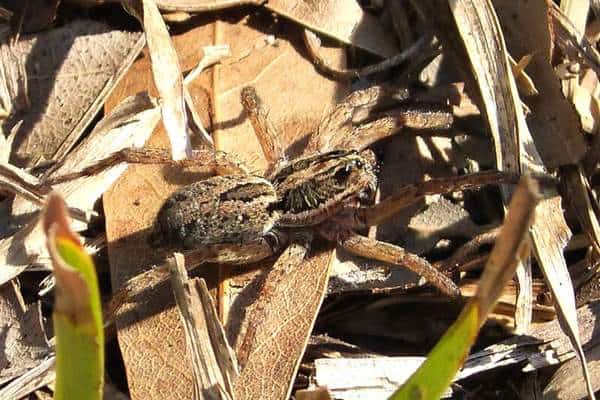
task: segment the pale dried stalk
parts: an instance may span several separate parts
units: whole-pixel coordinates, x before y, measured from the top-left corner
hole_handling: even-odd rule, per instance
[[[189,84],[201,74],[203,70],[219,62],[224,58],[231,55],[229,45],[203,46],[203,56],[196,67],[184,78],[184,96],[186,107],[190,117],[190,123],[191,127],[202,139],[205,143],[211,147],[214,147],[214,143],[209,133],[205,130],[200,117],[196,111],[191,95],[188,89]]]
[[[222,352],[224,343],[227,348],[223,330],[219,322],[205,284],[200,280],[189,281],[185,267],[185,262],[183,254],[175,253],[173,258],[169,258],[169,268],[173,290],[186,336],[186,341],[192,365],[194,380],[194,399],[232,399],[232,380],[236,374],[234,362],[230,359],[232,352]],[[222,337],[214,343],[214,336]],[[222,344],[215,348],[215,344]],[[224,355],[226,359],[219,359]],[[208,298],[208,304],[204,303]]]
[[[166,26],[154,1],[155,0],[143,0],[143,16],[142,21],[150,54],[154,82],[160,95],[163,122],[171,143],[172,156],[174,160],[180,160],[186,158],[191,158],[192,154],[191,142],[187,130],[187,122],[184,97],[184,88],[181,70],[175,50],[172,43]]]

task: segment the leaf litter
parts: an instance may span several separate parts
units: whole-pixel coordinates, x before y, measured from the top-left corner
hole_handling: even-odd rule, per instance
[[[3,131],[0,194],[3,198],[2,290],[18,300],[0,310],[12,337],[4,335],[0,393],[20,397],[51,393],[53,376],[47,372],[52,359],[50,312],[35,302],[51,305],[51,297],[39,290],[50,269],[37,224],[37,212],[51,188],[64,194],[76,228],[90,244],[106,233],[107,249],[96,249],[101,282],[115,293],[137,274],[168,259],[170,255],[148,245],[147,237],[160,204],[177,188],[224,170],[218,162],[211,168],[121,164],[102,179],[96,175],[54,184],[52,178],[75,172],[128,146],[173,149],[174,159],[221,151],[235,159],[236,170],[262,174],[267,164],[239,100],[243,86],[254,86],[290,160],[302,153],[324,117],[352,90],[375,85],[408,88],[409,100],[428,97],[438,104],[456,106],[453,126],[424,131],[409,127],[373,146],[380,161],[378,200],[407,184],[492,168],[541,175],[544,198],[538,207],[530,239],[536,255],[519,265],[515,283],[505,288],[470,357],[493,351],[503,356],[470,358],[450,396],[515,396],[513,388],[524,389],[534,381],[540,395],[579,399],[598,388],[596,378],[584,382],[581,366],[596,354],[595,330],[581,320],[582,311],[596,317],[598,269],[597,138],[598,57],[592,27],[598,23],[587,2],[563,1],[554,5],[541,0],[526,3],[474,1],[373,3],[337,2],[273,1],[264,6],[252,1],[185,2],[172,0],[129,2],[129,10],[143,10],[143,29],[152,39],[133,63],[143,44],[142,25],[116,5],[107,6],[130,31],[119,30],[102,22],[77,20],[79,5],[59,9],[55,26],[33,34],[33,40],[14,31],[3,39],[0,81]],[[394,368],[405,368],[414,356],[424,356],[456,316],[463,301],[446,298],[407,273],[399,274],[386,264],[345,254],[315,238],[308,245],[297,241],[278,258],[246,266],[205,265],[191,273],[207,282],[183,279],[183,288],[196,288],[179,315],[169,283],[163,279],[120,299],[104,291],[105,300],[115,305],[107,339],[108,373],[117,389],[134,399],[197,398],[216,381],[218,398],[287,398],[297,391],[298,398],[324,398],[319,384],[334,387],[342,378],[326,383],[319,376],[325,358],[351,357],[373,366],[374,380],[336,392],[337,399],[355,392],[385,398],[390,394],[376,385],[394,356]],[[468,298],[497,237],[489,231],[500,225],[511,190],[505,187],[427,196],[368,233],[422,255],[454,278]],[[363,122],[375,112],[392,115],[404,98],[378,103],[353,111],[351,124]],[[36,310],[40,341],[33,343],[18,333],[24,310]],[[459,95],[470,101],[470,114],[461,114],[453,97],[435,95],[458,85],[466,89]],[[192,13],[188,18],[165,29],[157,9]],[[35,61],[27,49],[58,37],[59,47]],[[206,46],[228,46],[216,65],[203,59]],[[317,140],[327,143],[344,143],[343,134],[330,127]],[[191,357],[188,348],[199,341],[216,351]],[[541,321],[555,318],[552,334],[540,337]],[[207,371],[221,371],[226,380],[206,381]],[[508,356],[503,341],[528,352]],[[313,333],[337,339],[337,351],[331,341],[313,342]],[[201,64],[203,71],[184,81],[183,74]],[[198,317],[199,303],[206,322],[181,325]],[[586,374],[598,376],[598,363],[590,362]],[[159,99],[130,97],[145,91]],[[544,345],[563,337],[562,347]],[[106,118],[98,122],[97,114],[103,105]],[[81,106],[71,101],[74,96],[86,100]],[[161,110],[164,122],[155,131]],[[583,244],[569,246],[577,236]]]

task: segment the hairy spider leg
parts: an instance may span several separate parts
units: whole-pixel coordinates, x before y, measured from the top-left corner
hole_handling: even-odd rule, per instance
[[[397,192],[375,205],[363,206],[350,211],[355,215],[346,219],[346,223],[341,222],[324,224],[319,227],[319,233],[330,240],[336,241],[344,248],[356,255],[406,267],[424,278],[447,295],[456,296],[460,294],[456,285],[445,275],[430,264],[427,260],[409,252],[399,246],[383,242],[356,234],[351,228],[362,228],[380,224],[390,217],[426,195],[448,193],[453,191],[477,188],[488,184],[509,183],[518,183],[518,176],[514,174],[495,171],[487,171],[463,176],[435,179],[402,187]]]
[[[265,237],[260,238],[250,243],[238,244],[221,244],[207,245],[200,248],[184,252],[186,268],[190,271],[201,265],[209,263],[233,265],[243,265],[261,261],[279,252],[282,248],[287,247],[288,237],[285,233],[274,230]],[[122,304],[134,301],[143,291],[148,290],[169,279],[168,260],[162,264],[154,267],[129,279],[124,285],[114,292],[107,308],[108,312],[107,318],[111,319]]]
[[[378,86],[374,86],[369,88],[353,92],[334,108],[321,122],[316,132],[311,135],[307,148],[307,153],[323,152],[335,149],[353,149],[359,151],[384,138],[397,134],[401,129],[406,128],[425,130],[449,130],[453,122],[453,117],[450,107],[442,105],[435,105],[427,103],[416,103],[410,104],[406,102],[409,97],[408,90],[394,90]],[[377,111],[389,105],[394,105],[393,111],[383,112]]]
[[[242,162],[232,155],[222,152],[204,149],[193,151],[193,158],[174,161],[169,150],[157,148],[146,148],[142,149],[130,148],[125,148],[114,153],[85,167],[78,171],[54,177],[51,176],[44,180],[44,185],[54,185],[82,177],[87,176],[91,176],[121,163],[146,164],[164,164],[183,167],[201,167],[206,168],[207,172],[213,172],[219,175],[240,174],[247,174],[248,169],[244,166]]]
[[[442,194],[447,194],[456,191],[474,189],[493,184],[517,184],[519,180],[520,176],[516,173],[497,171],[484,171],[466,175],[431,179],[427,181],[406,185],[400,188],[394,193],[377,203],[378,204],[362,206],[355,211],[355,220],[359,227],[365,227],[378,225],[395,214],[418,201],[422,199],[427,195]]]
[[[246,113],[250,121],[256,136],[261,146],[263,153],[268,164],[266,176],[267,176],[278,167],[287,161],[282,145],[279,140],[279,136],[276,129],[269,119],[267,111],[262,106],[261,101],[253,87],[249,86],[242,89],[241,94],[241,102]]]

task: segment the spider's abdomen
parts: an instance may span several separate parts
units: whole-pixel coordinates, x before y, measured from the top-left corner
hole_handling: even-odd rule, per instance
[[[232,175],[234,176],[218,176],[194,183],[177,190],[165,201],[157,216],[154,236],[160,240],[162,245],[169,245],[191,249],[210,244],[233,243],[246,243],[263,236],[271,230],[278,216],[277,212],[272,210],[278,196],[270,182],[262,178],[254,176]]]

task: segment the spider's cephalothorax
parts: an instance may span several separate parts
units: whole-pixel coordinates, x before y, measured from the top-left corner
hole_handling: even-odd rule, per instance
[[[172,194],[161,207],[157,217],[154,236],[162,241],[162,245],[171,245],[182,246],[187,249],[197,248],[204,245],[226,243],[247,243],[264,236],[272,229],[280,213],[273,208],[277,201],[277,195],[271,183],[263,178],[249,175],[229,175],[227,176],[217,176],[186,186]]]
[[[281,226],[308,226],[317,225],[336,213],[343,207],[348,206],[352,203],[363,204],[371,201],[377,185],[377,178],[375,172],[375,156],[369,149],[361,152],[341,150],[335,150],[326,153],[308,156],[295,160],[275,173],[271,179],[278,196],[278,209],[282,212],[277,224]]]

